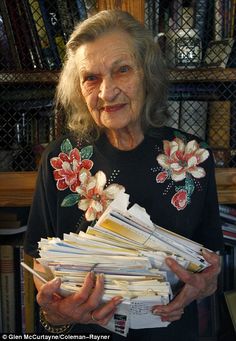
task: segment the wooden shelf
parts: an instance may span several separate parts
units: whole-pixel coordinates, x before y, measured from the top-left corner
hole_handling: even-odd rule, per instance
[[[220,203],[227,204],[236,204],[236,168],[218,168],[216,171],[216,176],[217,188],[219,200]]]
[[[0,172],[0,181],[1,185],[0,190],[0,207],[26,207],[31,205],[33,195],[36,181],[37,172]]]
[[[16,71],[14,72],[1,72],[0,75],[0,84],[15,84],[36,83],[43,83],[41,84],[47,83],[56,84],[58,81],[60,72],[58,71],[30,71],[20,72]]]
[[[36,180],[37,172],[0,172],[0,181],[1,185],[0,192],[0,207],[25,207],[30,206],[32,201]],[[226,204],[231,204],[236,203],[236,168],[217,168],[216,171],[216,177],[219,202]]]
[[[189,82],[229,82],[236,81],[236,68],[225,68],[227,69],[219,68],[200,68],[196,69],[173,69],[169,70],[169,79],[171,83],[182,82],[184,83]]]
[[[197,69],[173,69],[169,70],[169,80],[174,83],[179,82],[229,82],[236,81],[236,68],[225,68],[227,69],[219,68],[201,68]],[[56,71],[29,71],[17,72],[19,71],[11,72],[0,72],[0,84],[4,84],[8,83],[12,84],[33,83],[49,83],[56,84],[58,81],[60,73],[60,70]]]

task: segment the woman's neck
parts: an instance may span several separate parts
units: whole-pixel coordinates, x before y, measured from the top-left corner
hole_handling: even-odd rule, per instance
[[[135,148],[143,141],[144,137],[144,135],[141,129],[141,127],[137,127],[132,129],[127,128],[118,130],[109,130],[105,131],[106,134],[109,141],[112,145],[118,149],[123,150],[131,150]]]

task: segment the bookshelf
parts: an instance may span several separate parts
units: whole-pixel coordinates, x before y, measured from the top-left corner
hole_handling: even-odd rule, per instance
[[[30,171],[32,172],[0,172],[0,181],[1,185],[0,192],[0,207],[21,207],[30,206],[31,204],[35,186],[37,174],[37,172]],[[226,169],[222,168],[216,169],[216,178],[218,191],[219,201],[221,203],[228,204],[232,204],[236,203],[236,170],[231,168]]]
[[[214,84],[217,91],[216,97],[226,92],[223,99],[230,97],[235,93],[236,75],[236,68],[231,67],[221,68],[211,68],[202,66],[195,68],[176,68],[172,66],[169,73],[169,79],[173,87],[183,84],[182,85],[187,87],[192,84],[197,84],[198,87],[203,85],[203,91]],[[50,87],[52,95],[60,73],[59,69],[50,70],[46,67],[31,69],[26,65],[20,68],[1,67],[0,74],[0,95],[10,94],[15,90],[24,89],[26,93],[33,83],[35,89],[47,90]],[[179,13],[182,0],[169,1],[173,4],[169,6],[166,1],[161,0],[155,2],[154,14],[150,12],[150,1],[141,0],[137,1],[130,0],[120,2],[110,1],[101,1],[90,1],[90,7],[95,11],[99,11],[108,8],[113,8],[117,7],[131,12],[141,21],[147,25],[147,21],[161,13],[173,12],[169,15],[175,18],[181,15]],[[19,181],[21,188],[13,194],[10,186],[7,188],[4,183],[4,188],[0,190],[0,205],[26,205],[30,204],[32,196],[34,179],[37,171],[35,164],[29,169],[29,173],[26,178],[24,174],[25,169],[18,169],[24,172],[17,172],[11,167],[0,172],[0,176],[4,177],[4,179],[11,177]],[[225,166],[217,169],[217,185],[220,203],[232,203],[236,202],[235,187],[234,179],[236,175],[234,168],[234,164],[229,167],[227,163]],[[13,112],[13,119],[10,123],[16,124],[18,112]],[[159,26],[161,32],[166,23],[159,20]],[[219,27],[210,17],[210,25]],[[4,111],[9,110],[5,100],[3,104]],[[214,7],[214,1],[208,0],[209,5]],[[8,136],[9,132],[4,131],[4,126],[2,134]],[[158,29],[151,26],[155,34]],[[0,9],[1,16],[4,5]],[[7,123],[4,122],[7,131]],[[4,149],[4,146],[0,146],[0,149]],[[191,3],[186,1],[187,6]],[[51,7],[54,6],[52,1]],[[172,11],[176,10],[176,14]],[[32,115],[36,115],[34,111]],[[14,134],[13,129],[11,134]],[[29,189],[29,182],[31,187]],[[24,0],[24,3],[28,1]]]
[[[32,60],[27,64],[20,63],[15,49],[12,54],[16,60],[16,64],[6,63],[6,59],[0,56],[0,100],[2,104],[4,123],[1,129],[2,140],[0,150],[7,147],[10,152],[9,143],[13,143],[15,131],[11,129],[9,134],[9,124],[14,125],[19,121],[18,99],[12,100],[6,100],[7,96],[15,96],[16,92],[22,90],[23,101],[27,104],[27,108],[34,107],[30,112],[31,117],[35,118],[38,114],[37,104],[27,97],[27,93],[32,88],[36,91],[40,90],[42,94],[40,98],[35,97],[34,101],[40,100],[44,107],[48,105],[46,100],[51,101],[60,72],[60,67],[51,68],[44,64],[42,50],[39,54],[42,62],[38,61],[38,67],[32,66]],[[191,86],[201,89],[201,95],[204,100],[232,100],[236,92],[236,63],[235,57],[231,64],[223,68],[207,67],[202,63],[196,68],[178,68],[172,65],[169,70],[169,79],[173,90],[174,98],[180,86],[196,100],[195,93]],[[142,22],[147,24],[147,18],[155,36],[159,32],[168,32],[167,16],[180,22],[180,4],[185,3],[189,6],[190,1],[174,0],[170,1],[162,0],[135,0],[113,1],[95,0],[90,2],[93,11],[99,11],[104,9],[117,7],[132,13]],[[12,167],[0,169],[0,207],[27,207],[31,205],[37,174],[37,168],[35,165],[27,170],[21,169],[17,171]],[[225,204],[236,204],[236,164],[234,160],[216,168],[216,177],[219,202]],[[219,31],[221,19],[213,10],[219,2],[218,0],[196,0],[194,4],[208,3],[212,10],[208,21],[210,26],[204,28],[208,31],[203,40],[203,46],[205,50],[210,39],[214,38],[214,34],[221,35]],[[0,4],[0,16],[4,11],[4,6]],[[16,109],[8,111],[12,104],[16,105]],[[230,1],[224,3],[235,5],[235,0]],[[58,3],[65,5],[65,0],[58,0]],[[3,36],[0,26],[0,44]],[[235,150],[236,146],[231,144],[229,149]],[[50,94],[45,98],[44,93],[50,90]],[[211,91],[205,98],[202,93]],[[7,20],[6,28],[10,27],[10,21]],[[52,115],[51,105],[47,112]],[[51,1],[51,7],[55,5],[56,1]],[[153,4],[152,10],[156,13],[150,11],[150,4]],[[236,136],[236,129],[230,133]],[[154,25],[150,18],[157,20]],[[40,41],[36,41],[36,46],[40,46]],[[28,0],[22,0],[22,3],[27,4]],[[230,18],[236,22],[235,15]],[[31,147],[35,141],[30,140]],[[4,0],[0,3],[5,4],[7,0]],[[72,23],[76,19],[71,17]],[[8,29],[8,38],[11,33]],[[16,0],[17,5],[21,0]],[[26,108],[23,106],[20,112]],[[176,31],[179,24],[175,27]],[[211,90],[214,85],[214,91]],[[210,29],[214,26],[214,30]]]

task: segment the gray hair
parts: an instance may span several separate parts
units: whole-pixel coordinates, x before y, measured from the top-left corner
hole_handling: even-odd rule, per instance
[[[81,93],[79,78],[75,57],[77,49],[82,45],[95,40],[104,34],[115,30],[119,30],[127,33],[132,38],[134,45],[135,56],[139,65],[143,68],[144,76],[145,101],[141,115],[142,130],[145,131],[150,128],[162,126],[167,116],[166,108],[167,88],[166,68],[159,45],[155,43],[152,35],[146,28],[129,13],[117,10],[106,10],[95,14],[76,26],[67,44],[66,60],[62,71],[60,77],[56,92],[56,106],[58,111],[63,110],[66,114],[68,128],[78,135],[90,141],[92,141],[98,138],[102,129],[96,125],[88,110],[87,106]]]

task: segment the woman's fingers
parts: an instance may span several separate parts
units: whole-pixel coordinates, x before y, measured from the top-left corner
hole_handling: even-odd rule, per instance
[[[107,324],[114,314],[116,310],[116,307],[122,302],[123,298],[121,296],[117,296],[115,297],[114,297],[109,301],[100,306],[96,309],[90,313],[91,321],[87,322],[89,323],[93,323],[98,324],[103,326]]]
[[[160,316],[162,321],[172,321],[179,320],[182,316],[184,312],[184,308],[183,307],[179,307],[178,304],[174,304],[170,305],[171,304],[164,306],[157,306],[153,307],[153,314]]]
[[[90,272],[85,278],[83,285],[78,293],[72,294],[66,297],[59,296],[61,283],[60,279],[55,279],[47,283],[41,287],[37,295],[37,299],[39,304],[43,309],[47,315],[50,321],[54,322],[57,324],[64,320],[70,323],[95,323],[101,325],[106,325],[113,315],[118,304],[122,301],[122,297],[118,296],[103,304],[101,302],[104,291],[104,276],[100,274],[96,274],[96,280],[93,272]]]
[[[42,285],[37,295],[37,300],[40,306],[47,306],[56,301],[61,299],[60,293],[60,289],[61,281],[59,278],[54,278],[53,280],[46,283],[47,284]]]
[[[88,304],[91,304],[93,307],[95,304],[95,307],[100,303],[102,296],[104,292],[104,275],[102,274],[97,274],[96,276],[96,280],[94,289],[91,294],[88,300]]]
[[[215,272],[216,276],[217,275],[220,273],[221,269],[221,259],[219,255],[213,252],[211,252],[205,249],[204,248],[202,252],[204,257],[209,264],[211,264],[209,267],[204,270],[204,273]]]
[[[192,273],[188,271],[180,265],[173,259],[169,257],[166,258],[166,262],[171,271],[173,271],[184,284],[183,288],[178,294],[170,303],[166,305],[162,305],[153,307],[153,313],[161,316],[163,321],[173,321],[181,318],[183,311],[184,307],[190,303],[195,299],[204,297],[212,294],[216,290],[217,284],[217,277],[220,271],[220,257],[215,253],[204,249],[203,254],[204,257],[210,265],[210,266],[200,273]]]
[[[193,282],[192,281],[192,275],[194,275],[185,269],[185,268],[178,264],[179,263],[170,257],[167,257],[165,261],[166,261],[166,263],[172,272],[173,272],[177,275],[179,279],[185,283]]]
[[[83,285],[78,292],[72,295],[70,295],[66,298],[68,303],[74,304],[78,307],[86,302],[89,298],[93,289],[95,282],[95,275],[93,272],[89,272],[85,277]]]

